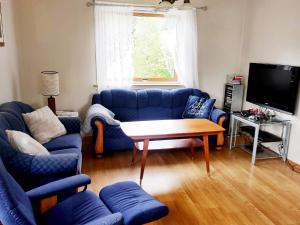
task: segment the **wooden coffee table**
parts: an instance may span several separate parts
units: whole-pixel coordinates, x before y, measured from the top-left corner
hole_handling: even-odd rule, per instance
[[[138,150],[135,143],[143,141],[143,150],[141,163],[140,180],[140,184],[143,178],[147,157],[148,152],[149,142],[155,140],[167,139],[190,138],[197,138],[202,137],[203,139],[204,152],[206,165],[207,174],[210,170],[209,165],[209,142],[208,135],[217,135],[224,132],[225,129],[209,120],[205,119],[179,119],[175,120],[162,120],[146,121],[126,122],[122,122],[121,125],[123,132],[135,142],[132,161],[134,164]]]

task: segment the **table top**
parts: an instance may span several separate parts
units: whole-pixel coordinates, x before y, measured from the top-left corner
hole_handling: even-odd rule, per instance
[[[194,137],[199,136],[209,135],[213,135],[218,134],[225,131],[225,129],[211,121],[206,119],[178,119],[176,120],[158,120],[146,121],[124,122],[121,123],[121,127],[125,134],[134,140],[152,139],[169,138]]]
[[[283,119],[275,117],[276,118],[271,118],[267,120],[255,120],[248,117],[245,117],[240,114],[241,113],[234,113],[231,115],[238,119],[242,121],[247,121],[254,124],[261,125],[266,125],[279,124],[283,124],[288,123],[291,121],[288,119]]]

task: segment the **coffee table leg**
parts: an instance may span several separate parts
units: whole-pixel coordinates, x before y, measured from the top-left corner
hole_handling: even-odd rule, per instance
[[[192,156],[192,160],[194,160],[195,156],[195,140],[193,139],[191,139],[191,147],[190,148]]]
[[[206,164],[206,168],[208,174],[210,172],[209,159],[209,143],[208,136],[203,136],[204,149],[204,153]]]
[[[134,143],[133,152],[131,165],[134,165],[135,161],[138,151],[138,149],[136,145],[138,143]]]
[[[149,139],[145,139],[144,142],[143,146],[143,150],[141,164],[140,179],[140,185],[141,185],[144,173],[144,170],[147,158],[148,150],[149,143]]]

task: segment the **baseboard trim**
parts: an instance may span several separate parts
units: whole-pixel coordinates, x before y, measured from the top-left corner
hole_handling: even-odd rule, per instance
[[[287,160],[287,163],[292,170],[298,173],[300,173],[300,165],[290,160]]]

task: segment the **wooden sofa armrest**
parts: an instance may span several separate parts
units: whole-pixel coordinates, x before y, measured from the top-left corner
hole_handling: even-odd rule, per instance
[[[104,124],[100,121],[95,121],[95,124],[98,130],[97,135],[95,146],[95,151],[96,157],[101,158],[103,157],[104,149]]]
[[[216,149],[219,150],[221,150],[224,144],[224,133],[220,133],[222,134],[218,134],[217,137],[217,145]],[[223,127],[223,124],[226,118],[227,117],[224,116],[220,117],[220,118],[218,122],[218,126],[219,125]]]

